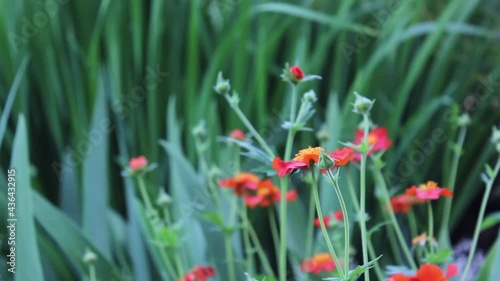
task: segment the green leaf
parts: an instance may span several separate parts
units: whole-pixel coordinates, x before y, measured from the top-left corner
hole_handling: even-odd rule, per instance
[[[366,271],[374,267],[375,266],[375,262],[383,256],[381,254],[380,256],[369,262],[363,265],[357,266],[354,270],[350,270],[348,274],[345,278],[339,278],[335,277],[331,278],[324,278],[324,280],[346,281],[354,281]]]
[[[12,157],[9,171],[14,170],[15,176],[9,178],[8,181],[14,184],[15,192],[15,201],[8,201],[15,203],[15,208],[10,210],[7,219],[7,227],[14,226],[6,231],[14,231],[16,239],[14,244],[15,252],[11,252],[15,255],[15,265],[8,268],[14,267],[15,273],[15,280],[20,281],[33,280],[32,277],[35,276],[40,280],[44,280],[43,273],[37,240],[37,235],[35,226],[34,217],[38,212],[33,206],[30,169],[28,138],[26,125],[24,116],[20,115],[18,121],[12,152]],[[14,182],[9,180],[14,178]]]
[[[77,225],[68,217],[49,202],[42,196],[35,192],[32,197],[34,201],[34,212],[36,220],[45,231],[51,236],[53,240],[69,259],[80,271],[88,273],[88,266],[83,262],[82,257],[87,248],[94,252],[97,256],[97,261],[95,264],[96,273],[100,280],[115,280],[119,281],[123,280],[120,270],[107,259],[102,253],[100,249],[87,240]],[[33,273],[32,267],[28,272],[32,276],[39,276]],[[29,278],[24,280],[33,280]]]
[[[107,258],[111,258],[111,248],[109,242],[108,224],[106,215],[108,207],[108,158],[108,137],[111,121],[108,117],[104,86],[101,78],[98,94],[96,101],[92,123],[90,131],[82,142],[85,142],[89,147],[88,151],[83,164],[82,212],[83,216],[82,220],[83,230],[87,238],[93,242],[104,254]]]
[[[481,231],[483,231],[499,223],[500,223],[500,212],[494,212],[485,217],[485,218],[482,223],[481,227]]]
[[[426,262],[435,264],[439,264],[444,262],[449,258],[451,257],[453,253],[451,249],[449,248],[441,248],[443,249],[439,249],[436,253],[430,253],[427,257]]]

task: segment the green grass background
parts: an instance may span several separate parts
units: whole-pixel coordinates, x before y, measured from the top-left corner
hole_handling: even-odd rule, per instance
[[[395,191],[430,179],[446,185],[456,131],[448,121],[457,109],[471,114],[473,124],[469,129],[459,169],[451,223],[453,227],[462,221],[466,213],[479,208],[473,204],[483,188],[479,176],[485,162],[493,160],[493,148],[488,145],[492,125],[500,121],[500,33],[499,2],[492,0],[409,1],[360,1],[354,0],[278,1],[200,0],[183,1],[51,0],[5,0],[0,3],[0,135],[1,171],[13,166],[17,167],[19,224],[18,271],[16,280],[75,280],[85,268],[80,259],[85,247],[100,249],[102,280],[121,280],[129,273],[139,280],[148,280],[157,274],[145,249],[147,245],[139,234],[140,218],[134,215],[135,203],[131,182],[120,176],[121,167],[130,157],[143,154],[160,166],[148,179],[152,194],[158,186],[165,186],[179,200],[190,200],[185,187],[190,185],[174,172],[181,171],[200,180],[196,152],[190,130],[201,120],[205,120],[211,140],[208,157],[225,171],[231,170],[223,165],[224,145],[216,141],[216,137],[242,125],[222,98],[215,94],[212,87],[218,71],[222,70],[242,99],[240,106],[259,131],[278,149],[282,149],[285,134],[280,125],[287,115],[289,98],[287,85],[278,77],[285,62],[298,63],[308,73],[321,75],[324,79],[301,86],[301,93],[311,88],[318,93],[317,113],[310,124],[314,132],[300,134],[293,150],[318,143],[314,134],[324,127],[331,137],[324,145],[329,150],[350,139],[359,120],[350,110],[354,91],[377,100],[372,116],[377,124],[388,127],[396,146],[384,156],[388,165],[384,170]],[[418,144],[430,140],[437,129],[445,134],[421,163],[412,159],[421,149]],[[0,263],[3,271],[8,247],[2,238]],[[168,139],[167,154],[159,143],[160,139]],[[264,245],[273,247],[261,228]],[[6,187],[6,172],[1,172],[0,183]],[[6,192],[1,192],[0,201],[6,204]],[[5,224],[5,214],[2,209],[0,226]],[[262,214],[256,211],[253,216],[256,222]],[[492,202],[499,202],[497,189]],[[376,206],[374,196],[367,206]],[[10,280],[11,276],[2,274],[3,279]],[[5,228],[0,233],[5,238]]]

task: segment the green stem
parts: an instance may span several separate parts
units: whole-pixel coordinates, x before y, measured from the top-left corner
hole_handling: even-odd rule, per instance
[[[231,236],[226,234],[225,237],[225,242],[226,256],[228,264],[227,267],[229,279],[231,281],[236,281],[236,278],[234,264],[234,257],[232,249],[231,240]]]
[[[149,196],[147,192],[146,187],[144,180],[144,176],[143,175],[139,175],[137,178],[140,192],[143,199],[145,203],[147,212],[153,211],[153,207],[150,200]]]
[[[412,268],[416,271],[417,267],[410,250],[406,241],[402,233],[402,232],[390,203],[390,198],[387,186],[382,174],[379,168],[374,168],[374,176],[378,186],[381,188],[383,200],[384,200],[384,206],[386,206],[389,216],[397,237],[400,245],[405,255],[408,262]]]
[[[89,272],[90,280],[88,281],[97,281],[96,275],[95,268],[93,264],[90,264],[89,267]]]
[[[316,210],[318,214],[318,218],[320,223],[322,232],[327,244],[330,253],[333,258],[336,265],[338,265],[337,269],[338,269],[339,273],[342,278],[345,278],[344,271],[340,265],[340,263],[332,244],[325,225],[323,220],[323,216],[321,208],[317,183],[315,179],[314,173],[314,169],[315,168],[311,169],[313,177],[313,183],[312,185],[314,198],[315,200]]]
[[[420,234],[418,234],[418,229],[414,212],[413,210],[410,210],[407,217],[410,230],[411,237],[416,237]],[[417,261],[420,262],[422,261],[424,256],[423,255],[421,247],[420,248],[417,244],[414,249],[416,252]]]
[[[287,244],[287,208],[286,195],[288,187],[288,182],[284,176],[280,181],[281,183],[280,213],[280,241],[279,262],[278,266],[279,270],[279,281],[286,281],[287,249],[286,250]],[[295,121],[296,109],[296,89],[295,85],[291,84],[292,88],[291,108],[290,115],[290,120],[291,124],[288,133],[285,150],[284,160],[287,161],[291,158],[291,152],[293,144],[294,134],[293,125]]]
[[[159,250],[160,256],[167,268],[167,269],[172,277],[178,276],[178,278],[181,278],[183,273],[184,272],[177,272],[176,274],[176,271],[173,266],[171,261],[167,255],[166,254],[163,248],[160,248]]]
[[[272,150],[261,136],[253,126],[239,107],[239,106],[231,101],[231,97],[227,94],[224,95],[224,96],[239,118],[245,126],[251,133],[255,138],[260,145],[268,155],[269,157],[274,158],[275,156]]]
[[[499,172],[500,168],[500,158],[498,158],[493,173],[489,176],[489,180],[486,186],[485,193],[484,193],[477,222],[476,225],[471,246],[468,257],[467,263],[464,271],[461,278],[461,281],[465,281],[472,262],[473,257],[474,257],[481,228],[487,204],[490,194],[492,187]]]
[[[344,254],[345,272],[348,273],[349,271],[349,262],[350,258],[349,253],[349,249],[350,245],[349,238],[350,233],[349,232],[349,220],[348,215],[347,208],[340,189],[338,182],[330,170],[329,171],[328,169],[327,174],[330,180],[333,185],[340,204],[343,215],[344,229],[344,236],[345,234],[344,243]]]
[[[457,144],[457,149],[454,150],[454,154],[450,171],[450,176],[447,183],[447,187],[453,192],[455,187],[458,169],[459,163],[462,153],[461,153],[464,143],[466,135],[467,129],[466,127],[461,127],[458,137]],[[451,198],[447,200],[446,199],[444,207],[439,235],[439,240],[442,245],[449,245],[449,221],[451,213],[452,202],[452,198]]]
[[[434,251],[434,246],[432,245],[432,241],[434,237],[434,219],[432,207],[430,200],[429,202],[427,202],[428,219],[429,227],[428,225],[429,237],[429,242],[428,240],[429,245],[429,249],[430,253],[433,253]]]
[[[378,262],[376,262],[374,267],[377,278],[377,280],[384,280],[382,271],[380,267],[379,265],[378,267]],[[374,259],[376,258],[376,254],[372,243],[371,242],[371,234],[368,240],[369,240],[368,247],[369,253],[372,259]]]
[[[271,277],[275,277],[275,275],[273,271],[269,261],[264,251],[256,233],[252,225],[250,224],[248,229],[249,231],[250,236],[253,241],[254,246],[255,245],[258,256],[262,263],[267,274]]]
[[[360,210],[360,208],[356,193],[355,192],[354,185],[350,176],[347,177],[348,189],[350,194],[351,200],[354,206],[356,212],[359,214]],[[368,239],[368,243],[371,259],[375,259],[376,257],[374,248],[372,244],[371,239]],[[376,262],[375,263],[375,270],[379,272],[382,272],[378,261]],[[392,246],[391,236],[390,238],[389,236],[389,240]],[[398,255],[395,254],[396,260],[397,260]],[[395,253],[399,254],[400,253],[396,251]],[[399,256],[399,257],[401,261],[401,257]],[[379,278],[379,280],[383,280],[381,279]],[[361,224],[361,222],[358,223]]]
[[[196,137],[195,138],[195,145],[198,158],[199,163],[200,161],[201,170],[208,184],[209,190],[212,194],[211,194],[214,199],[215,204],[217,209],[221,210],[217,187],[213,184],[212,180],[209,176],[208,169],[208,165],[205,156],[205,152],[203,148],[204,146],[201,142],[201,140]]]
[[[307,257],[311,256],[312,252],[313,241],[314,227],[314,220],[315,210],[314,197],[312,193],[312,189],[310,193],[309,203],[308,218],[307,223],[308,223],[307,227],[306,240],[306,247],[305,256]]]
[[[177,269],[179,276],[179,278],[183,275],[184,271],[183,264],[180,256],[179,251],[177,248],[175,251],[175,255],[174,257]]]
[[[272,208],[270,208],[272,207],[268,208],[268,212],[269,220],[272,236],[275,249],[275,254],[278,254],[279,252],[279,244],[280,246],[279,238],[278,227],[276,219]]]
[[[362,245],[362,250],[363,264],[367,264],[369,262],[368,258],[367,235],[365,214],[366,210],[366,171],[367,151],[363,151],[362,153],[360,177],[360,210],[359,214],[360,222],[361,233]],[[364,144],[368,144],[369,122],[369,118],[368,114],[363,114],[364,133],[363,140]],[[368,271],[364,271],[364,277],[365,281],[370,281],[370,276]]]
[[[243,230],[243,240],[247,255],[246,254],[245,264],[246,270],[248,270],[252,275],[255,271],[254,272],[253,262],[253,251],[249,250],[252,248],[250,241],[249,232],[250,222],[248,218],[248,208],[245,203],[244,205],[243,203],[243,212],[242,216]]]

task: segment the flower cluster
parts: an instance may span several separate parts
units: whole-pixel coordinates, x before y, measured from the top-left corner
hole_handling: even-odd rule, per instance
[[[390,200],[392,208],[394,212],[405,213],[409,212],[412,206],[415,205],[425,203],[431,200],[438,200],[441,196],[451,198],[449,197],[453,197],[452,191],[447,188],[443,187],[439,187],[437,183],[432,181],[428,181],[427,183],[419,185],[418,187],[412,186],[406,190],[406,193],[393,197]]]
[[[433,264],[424,264],[417,270],[416,275],[410,276],[400,273],[392,275],[387,281],[444,281],[448,280],[457,274],[458,272],[457,266],[453,264],[448,265],[447,268],[446,273],[443,273],[442,269],[437,266]]]
[[[300,150],[291,161],[284,161],[277,157],[273,159],[272,166],[276,171],[279,177],[283,177],[293,172],[298,169],[306,170],[312,165],[319,163],[321,155],[324,151],[323,147],[311,147],[304,149]],[[334,166],[343,166],[347,164],[350,160],[352,156],[353,150],[350,148],[345,148],[341,149],[338,149],[330,153],[325,153],[334,160]]]
[[[182,278],[178,279],[178,281],[205,281],[211,278],[215,277],[215,271],[213,267],[209,266],[196,266],[183,276]]]
[[[222,187],[233,189],[236,195],[243,197],[246,205],[251,208],[259,206],[262,207],[266,207],[280,201],[281,197],[281,193],[279,188],[273,184],[272,180],[268,179],[261,180],[259,177],[252,173],[244,172],[239,172],[236,176],[220,180],[218,184]],[[287,201],[292,201],[297,198],[297,194],[296,190],[287,191],[286,197]]]
[[[312,257],[303,261],[301,265],[301,270],[314,274],[318,274],[322,272],[322,271],[327,272],[332,272],[336,269],[336,265],[332,257],[329,253],[318,253]]]

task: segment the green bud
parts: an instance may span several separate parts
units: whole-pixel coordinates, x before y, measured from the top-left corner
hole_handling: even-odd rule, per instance
[[[218,75],[217,79],[216,84],[214,87],[214,90],[219,94],[224,94],[228,93],[231,87],[230,88],[230,84],[229,80],[224,79],[222,75],[222,72],[219,72]]]
[[[362,96],[356,92],[354,92],[356,99],[353,105],[354,106],[354,110],[352,110],[356,113],[363,114],[369,113],[374,103],[374,100],[371,100],[363,96]]]
[[[329,132],[328,131],[324,125],[318,132],[317,131],[316,137],[320,142],[324,142],[329,140],[330,136]]]
[[[82,259],[84,263],[89,265],[94,263],[97,259],[97,255],[92,251],[87,248],[82,258]]]
[[[465,127],[471,124],[471,119],[469,115],[470,114],[464,113],[457,118],[457,123],[458,127]]]
[[[331,169],[334,165],[334,160],[328,155],[322,151],[321,152],[320,159],[318,164],[319,168],[323,170],[327,170]]]
[[[156,203],[160,208],[164,208],[169,206],[172,202],[172,198],[165,192],[164,188],[160,188],[156,202]]]
[[[202,138],[206,137],[207,133],[206,126],[205,127],[205,122],[204,120],[200,120],[196,126],[192,129],[192,135],[198,138]]]
[[[315,90],[311,90],[303,94],[303,100],[304,102],[315,103],[317,101],[317,97],[314,91]]]

